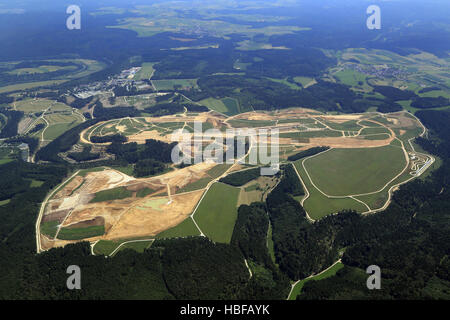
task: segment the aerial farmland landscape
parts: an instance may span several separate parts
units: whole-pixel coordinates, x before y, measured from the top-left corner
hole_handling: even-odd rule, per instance
[[[7,1],[0,5],[1,49],[0,56],[0,300],[139,300],[205,301],[204,307],[176,304],[172,311],[175,316],[277,315],[278,308],[299,308],[310,300],[450,300],[450,34],[447,1],[306,1],[161,1],[81,1],[70,3],[47,0],[38,9],[31,0]],[[236,301],[232,309],[207,301]],[[258,301],[274,301],[274,305],[259,305]],[[28,20],[27,26],[17,22],[20,17]],[[254,299],[250,307],[239,302]]]

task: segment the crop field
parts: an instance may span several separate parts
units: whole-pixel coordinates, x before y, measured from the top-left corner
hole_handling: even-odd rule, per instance
[[[149,248],[151,245],[153,241],[151,240],[145,240],[141,241],[135,241],[127,243],[125,243],[113,254],[116,254],[121,251],[126,249],[130,249],[140,253],[144,252],[144,250]]]
[[[56,235],[59,223],[57,222],[59,221],[47,221],[49,222],[44,222],[41,226],[41,232],[46,235],[52,238]]]
[[[365,83],[367,77],[363,74],[354,70],[350,70],[349,69],[341,71],[340,71],[334,74],[334,76],[338,78],[342,83],[352,86],[362,86],[363,83]]]
[[[188,218],[175,227],[172,228],[165,231],[164,231],[156,236],[156,239],[177,238],[182,237],[197,236],[201,235],[198,229],[195,225],[193,221],[189,216]]]
[[[138,10],[140,17],[125,18],[121,24],[110,26],[110,28],[118,28],[131,30],[137,33],[139,37],[146,37],[155,35],[160,33],[167,32],[178,33],[187,28],[191,29],[200,28],[208,34],[226,38],[227,35],[236,34],[244,35],[250,37],[263,34],[267,36],[286,34],[298,31],[306,31],[310,29],[305,27],[288,26],[253,27],[249,25],[239,24],[213,19],[205,19],[209,15],[206,13],[201,15],[206,17],[202,19],[191,17],[186,14],[180,16],[174,15],[172,10],[168,11],[162,6],[156,10],[147,8],[143,6]],[[243,15],[239,15],[239,19],[242,19]],[[247,19],[253,20],[253,18],[247,17]]]
[[[330,198],[324,195],[318,190],[314,186],[308,178],[306,173],[302,165],[302,160],[295,161],[295,166],[305,185],[309,193],[309,195],[302,204],[307,213],[312,219],[316,220],[345,209],[354,210],[360,213],[367,211],[367,208],[361,203],[349,197],[337,198]],[[303,202],[299,199],[300,202]]]
[[[85,59],[58,59],[54,60],[40,61],[41,65],[33,67],[19,67],[20,63],[25,61],[17,62],[0,63],[0,67],[5,67],[5,73],[11,75],[15,75],[19,77],[17,82],[25,80],[25,81],[32,80],[24,83],[15,83],[0,84],[0,93],[24,90],[40,87],[53,86],[66,82],[71,79],[80,78],[101,70],[107,66],[103,63],[98,61]],[[38,76],[38,75],[42,76],[48,74],[50,75],[44,81],[32,81],[34,75]],[[48,73],[59,71],[57,76],[53,76]],[[63,63],[67,65],[57,65]]]
[[[239,193],[239,189],[222,183],[215,183],[210,188],[197,209],[195,213],[194,218],[202,231],[207,236],[212,240],[216,242],[226,243],[230,242],[235,222],[237,218],[237,204]]]
[[[401,149],[391,146],[386,146],[377,148],[349,149],[333,149],[307,160],[303,164],[310,175],[314,184],[321,190],[328,195],[341,196],[346,195],[372,192],[378,190],[382,187],[405,167],[406,163],[404,154]]]
[[[59,238],[57,239],[66,240],[80,240],[85,238],[89,238],[103,235],[105,233],[105,229],[104,226],[88,226],[90,227],[80,228],[61,228],[57,236]]]
[[[153,67],[155,63],[143,63],[141,67],[143,68],[136,74],[134,78],[135,80],[139,80],[150,79],[153,74],[154,70]]]
[[[185,90],[188,89],[193,88],[197,88],[197,79],[172,79],[168,80],[153,80],[151,81],[155,87],[157,91],[165,91],[172,90],[176,89],[176,88]]]
[[[51,80],[47,81],[43,81],[35,82],[24,83],[12,85],[5,85],[7,86],[0,87],[0,93],[3,93],[17,91],[22,91],[24,90],[47,86],[53,86],[58,85],[67,81],[68,80]]]
[[[7,204],[12,200],[9,199],[5,199],[7,200],[1,200],[0,202],[0,206],[3,206]]]
[[[120,188],[115,188],[107,190],[101,191],[95,194],[95,197],[90,201],[91,203],[100,202],[119,199],[123,199],[129,197],[131,197],[132,193],[128,190],[122,187],[118,187]]]
[[[240,113],[239,103],[236,99],[227,97],[222,99],[209,98],[199,101],[200,104],[204,105],[210,109],[221,113],[230,116],[235,115]]]
[[[26,100],[21,100],[16,102],[15,104],[16,110],[21,111],[22,111],[27,114],[31,113],[35,113],[43,111],[55,104],[55,101],[53,101],[45,99],[36,99],[38,100],[30,99],[24,99]]]
[[[153,239],[141,238],[129,238],[131,239],[111,240],[100,240],[93,245],[93,250],[94,254],[99,255],[111,256],[116,254],[123,249],[130,249],[134,250],[138,252],[143,252],[143,250],[149,247],[153,241]]]
[[[307,192],[306,196],[298,199],[312,219],[319,219],[329,214],[338,212],[345,209],[350,209],[362,213],[371,212],[382,209],[389,203],[392,191],[398,185],[406,182],[421,174],[423,170],[433,163],[433,158],[412,148],[410,144],[410,140],[422,134],[423,128],[412,115],[402,112],[381,117],[376,115],[357,122],[359,126],[364,126],[357,136],[351,135],[345,135],[349,142],[355,138],[373,143],[362,148],[354,147],[335,147],[307,158],[297,160],[294,164]],[[370,121],[378,126],[369,127]],[[350,122],[341,122],[339,125],[343,125]],[[335,138],[328,138],[329,142]]]
[[[80,112],[71,108],[72,107],[56,101],[44,99],[26,99],[15,102],[13,106],[17,110],[24,112],[25,116],[19,123],[18,130],[19,133],[26,133],[30,132],[32,136],[44,141],[51,141],[70,129],[82,122],[84,118]],[[33,129],[38,125],[42,126],[37,130]]]
[[[240,187],[240,191],[238,201],[238,205],[245,204],[249,205],[254,202],[258,202],[265,201],[265,198],[268,194],[278,182],[278,180],[276,177],[268,176],[262,176],[254,180],[253,180]]]
[[[343,135],[342,133],[338,131],[324,130],[318,130],[316,131],[301,131],[285,133],[280,133],[280,138],[290,138],[294,139],[301,138],[307,138],[328,137],[339,137]]]
[[[407,89],[412,91],[420,97],[441,97],[450,98],[450,94],[447,87],[448,75],[447,71],[450,66],[448,59],[444,59],[425,52],[419,52],[403,56],[385,50],[355,49],[346,49],[339,57],[339,67],[333,68],[330,72],[334,78],[341,82],[351,86],[355,90],[363,91],[375,97],[380,96],[379,93],[372,92],[373,86],[392,86],[403,90]],[[420,109],[411,107],[411,100],[398,101],[405,109],[413,113]],[[390,73],[381,77],[376,74],[382,73],[387,70],[394,71],[402,76],[399,77]],[[428,90],[421,92],[424,88],[433,90]],[[450,106],[446,106],[441,109],[446,109]]]
[[[91,140],[92,135],[103,136],[122,133],[130,142],[145,143],[146,139],[154,139],[171,143],[170,135],[175,129],[190,128],[182,137],[194,138],[192,127],[194,122],[202,122],[204,128],[280,128],[279,146],[282,162],[289,163],[287,156],[315,147],[329,147],[327,151],[292,162],[305,189],[305,196],[295,197],[303,206],[309,217],[315,220],[349,208],[363,214],[386,207],[396,186],[420,176],[435,160],[420,149],[416,151],[410,140],[424,133],[423,129],[414,116],[404,112],[391,113],[386,115],[375,113],[353,114],[325,114],[298,108],[274,112],[248,112],[226,118],[213,112],[190,113],[157,117],[142,117],[115,119],[98,123],[80,133],[80,143],[96,146]],[[83,240],[122,241],[121,239],[143,239],[168,238],[204,235],[217,242],[230,243],[239,205],[263,200],[278,182],[278,178],[261,176],[239,187],[234,187],[216,181],[232,172],[245,168],[247,164],[217,164],[204,162],[146,178],[133,178],[129,167],[111,169],[103,167],[81,170],[78,175],[63,184],[46,205],[41,233],[44,238],[43,249]],[[67,111],[48,114],[49,129],[71,115]],[[54,240],[55,227],[62,223],[61,229]],[[98,222],[103,220],[104,230],[100,232]],[[108,245],[102,241],[98,248]],[[224,130],[218,130],[219,134],[225,135]],[[109,143],[98,143],[99,147]],[[248,161],[249,153],[243,158]],[[182,151],[193,151],[189,148]]]
[[[239,103],[236,99],[227,97],[221,100],[226,107],[228,111],[226,113],[231,115],[240,113],[240,110]]]
[[[254,120],[237,119],[235,120],[229,120],[228,123],[230,124],[235,128],[257,127],[274,126],[276,122],[274,121]]]
[[[78,125],[81,122],[75,121],[73,121],[69,123],[59,123],[53,124],[46,128],[43,134],[44,140],[52,140],[56,138],[68,130]]]

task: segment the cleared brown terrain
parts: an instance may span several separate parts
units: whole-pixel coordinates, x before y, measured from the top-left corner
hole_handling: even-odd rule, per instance
[[[204,189],[183,193],[175,194],[175,192],[189,184],[207,176],[207,171],[216,165],[214,164],[201,163],[170,172],[156,177],[137,179],[115,170],[109,169],[97,172],[90,172],[83,176],[77,175],[68,183],[48,202],[42,221],[58,221],[62,227],[84,227],[98,225],[104,225],[106,235],[85,239],[91,241],[102,239],[108,240],[146,236],[153,236],[182,222],[193,210],[203,194]],[[100,202],[90,202],[97,192],[120,187],[124,188],[132,193],[131,197]],[[65,241],[57,239],[49,239],[43,235],[42,248],[47,249],[77,241]],[[144,197],[136,197],[137,192],[147,188],[154,191]]]
[[[177,169],[162,175],[149,178],[134,178],[116,170],[108,169],[96,172],[89,172],[84,176],[76,175],[48,200],[42,218],[42,222],[57,221],[61,227],[73,228],[103,225],[105,229],[105,235],[84,239],[92,242],[101,239],[113,240],[152,236],[177,225],[193,212],[207,188],[206,183],[188,192],[178,191],[201,180],[211,179],[207,172],[216,165],[211,163],[200,163],[181,169]],[[177,116],[126,118],[101,122],[83,131],[79,141],[101,147],[108,144],[93,143],[90,139],[94,135],[104,136],[109,134],[120,133],[126,136],[129,142],[145,143],[148,138],[171,143],[171,133],[177,129],[192,129],[192,122],[200,122],[221,131],[217,134],[225,137],[225,129],[233,128],[231,120],[242,120],[249,125],[248,129],[278,129],[280,133],[292,133],[300,138],[279,138],[280,157],[283,161],[290,155],[315,146],[326,146],[337,148],[368,148],[389,145],[397,138],[393,129],[398,129],[400,137],[408,128],[417,127],[417,121],[405,112],[401,112],[385,115],[374,113],[343,115],[328,115],[310,109],[297,108],[271,112],[250,112],[226,118],[214,112],[201,113],[196,115],[182,114]],[[242,187],[239,203],[250,203],[266,196],[267,190],[272,189],[278,181],[261,178]],[[98,202],[91,202],[97,192],[116,188],[124,188],[132,195],[125,198]],[[77,241],[66,241],[41,235],[41,246],[43,250]],[[363,129],[373,127],[385,128],[390,133],[385,133],[383,138],[371,139],[360,133]],[[358,130],[349,131],[334,129],[350,121]],[[246,168],[236,163],[228,169],[228,173]],[[260,185],[259,189],[245,192],[244,189],[256,183]],[[144,197],[136,196],[141,190],[153,190]],[[335,131],[334,137],[324,136],[323,131]],[[193,138],[192,130],[183,137]]]

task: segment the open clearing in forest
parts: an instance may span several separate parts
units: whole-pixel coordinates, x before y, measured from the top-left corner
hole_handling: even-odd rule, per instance
[[[328,195],[341,196],[345,195],[360,194],[371,192],[381,189],[386,183],[397,175],[405,166],[407,161],[403,152],[401,149],[393,146],[384,146],[376,148],[348,149],[332,149],[315,157],[308,159],[303,163],[312,180],[316,187]]]
[[[228,243],[230,242],[234,227],[235,222],[237,218],[237,203],[240,189],[218,182],[212,185],[205,196],[196,211],[194,217],[203,233],[215,242]]]
[[[328,146],[327,151],[292,162],[305,189],[305,197],[295,197],[303,206],[311,219],[317,219],[349,208],[363,214],[386,208],[395,187],[420,175],[435,160],[421,151],[416,151],[411,140],[425,132],[419,121],[412,115],[405,112],[386,114],[375,113],[330,115],[307,109],[293,108],[271,112],[248,112],[227,117],[216,112],[188,113],[158,117],[141,117],[116,119],[97,123],[80,134],[80,143],[92,145],[96,148],[104,148],[110,143],[92,143],[91,137],[122,134],[131,142],[145,143],[146,138],[169,142],[171,133],[180,128],[188,129],[183,137],[193,138],[197,134],[193,132],[194,122],[202,122],[203,129],[218,128],[217,135],[224,137],[226,128],[278,129],[280,133],[279,144],[282,162],[290,162],[287,157],[314,147]],[[237,215],[237,206],[263,200],[279,180],[268,177],[260,177],[239,188],[216,182],[219,178],[233,171],[242,170],[246,165],[201,163],[182,168],[173,167],[170,172],[154,177],[137,179],[125,174],[130,171],[128,167],[119,171],[103,167],[84,170],[62,184],[52,197],[44,204],[40,235],[41,246],[43,250],[82,240],[94,242],[101,240],[99,248],[107,241],[117,242],[126,239],[140,239],[170,238],[205,235],[215,242],[230,243]],[[52,115],[51,119],[57,122],[63,115]],[[191,149],[182,150],[191,153]]]

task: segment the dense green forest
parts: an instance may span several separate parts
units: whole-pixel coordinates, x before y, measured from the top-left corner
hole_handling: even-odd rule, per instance
[[[250,169],[234,173],[232,173],[220,179],[220,183],[221,182],[234,186],[241,186],[259,177],[260,175],[260,168],[252,168],[254,169]]]
[[[279,83],[266,78],[253,78],[245,76],[216,75],[199,78],[198,83],[202,93],[199,96],[194,90],[185,94],[193,100],[199,100],[207,96],[218,98],[232,97],[238,100],[242,110],[251,110],[251,108],[261,110],[272,110],[293,107],[305,107],[315,109],[322,111],[338,111],[347,113],[356,112],[363,112],[371,107],[375,107],[381,112],[392,112],[401,110],[402,107],[390,99],[370,99],[365,97],[361,94],[353,91],[346,85],[319,80],[318,83],[305,89],[293,89],[283,83]]]
[[[0,134],[0,138],[4,138],[13,137],[17,135],[18,131],[18,125],[23,116],[23,112],[19,111],[12,110],[8,110],[4,108],[0,108],[0,113],[6,116],[7,120],[5,126],[1,129]]]
[[[413,299],[450,299],[450,262],[449,258],[450,248],[450,132],[448,124],[450,120],[450,113],[442,111],[421,111],[416,114],[431,131],[430,139],[417,139],[418,143],[427,151],[437,155],[443,160],[443,164],[425,180],[416,180],[402,187],[394,195],[393,201],[385,212],[358,219],[347,226],[339,235],[340,246],[346,248],[342,260],[347,267],[339,271],[336,276],[320,281],[311,281],[305,285],[299,299],[348,299],[352,298]],[[370,291],[365,287],[363,272],[371,264],[380,265],[382,277],[382,289]]]
[[[330,148],[328,147],[313,147],[295,154],[288,157],[289,162],[290,161],[294,161],[311,156],[327,150]]]
[[[335,1],[326,1],[331,9],[323,10],[322,4],[294,7],[247,8],[244,12],[239,6],[218,12],[211,10],[207,17],[192,9],[176,12],[173,17],[194,18],[202,22],[212,19],[248,28],[268,28],[270,32],[252,33],[253,50],[238,49],[250,37],[233,31],[225,36],[199,29],[187,35],[180,31],[157,33],[147,37],[130,30],[114,27],[130,18],[141,18],[141,13],[84,14],[82,32],[70,31],[53,23],[67,19],[62,3],[49,11],[43,20],[41,10],[26,11],[19,17],[2,10],[0,22],[2,47],[0,58],[0,86],[59,79],[68,80],[59,84],[43,84],[41,88],[51,88],[50,92],[38,92],[18,86],[7,94],[0,93],[1,137],[7,143],[27,143],[32,153],[38,149],[39,141],[35,138],[17,136],[18,125],[24,114],[10,109],[14,101],[32,97],[56,99],[78,109],[88,106],[93,113],[83,113],[88,120],[65,132],[38,151],[33,164],[16,159],[0,166],[0,299],[286,299],[292,282],[320,272],[340,258],[345,265],[334,277],[306,283],[297,299],[450,299],[450,112],[426,109],[446,107],[450,102],[447,97],[420,97],[414,92],[387,86],[373,86],[374,92],[361,92],[343,84],[324,80],[330,67],[336,66],[340,53],[349,48],[385,49],[402,55],[421,54],[420,49],[447,59],[450,48],[449,36],[447,10],[431,10],[434,3],[413,4],[415,9],[407,11],[407,19],[416,22],[406,24],[404,3],[385,1],[383,12],[388,12],[380,34],[367,30],[362,23],[367,4],[335,6]],[[293,166],[289,164],[283,165],[279,174],[280,181],[265,201],[239,207],[230,244],[215,243],[204,237],[190,237],[156,241],[141,254],[125,248],[112,257],[93,256],[88,242],[78,243],[36,254],[35,225],[42,200],[76,169],[103,166],[132,166],[136,177],[145,177],[167,171],[173,145],[149,139],[145,144],[127,143],[123,136],[93,137],[91,141],[99,143],[113,142],[107,149],[116,159],[70,165],[57,154],[69,151],[79,140],[80,132],[101,121],[145,115],[160,116],[188,111],[199,112],[208,111],[207,107],[194,103],[209,98],[221,99],[227,97],[236,99],[241,112],[253,110],[274,110],[293,107],[306,107],[325,112],[363,112],[370,108],[382,113],[403,110],[398,101],[411,100],[411,108],[422,109],[415,113],[429,130],[428,135],[414,140],[425,150],[440,158],[440,166],[428,175],[402,186],[394,193],[390,206],[381,213],[365,216],[346,210],[311,223],[296,197],[303,195],[304,191]],[[141,66],[143,62],[155,62],[153,80],[196,79],[198,87],[177,91],[193,101],[189,103],[169,89],[170,94],[154,98],[157,104],[140,109],[118,105],[107,109],[96,98],[66,99],[74,87],[104,81],[128,68]],[[83,71],[81,63],[57,61],[63,59],[91,59],[101,62],[103,69],[78,79],[69,75]],[[241,186],[259,176],[259,167],[226,176],[221,181],[234,186]],[[372,264],[381,266],[382,290],[367,290],[365,269]],[[66,290],[67,266],[80,265],[82,273],[82,290]],[[51,58],[52,64],[65,69],[40,73],[13,73],[12,69],[44,67]],[[117,97],[151,93],[153,89],[139,91],[133,84],[130,88],[118,86],[113,90]],[[86,147],[80,152],[72,152],[68,156],[78,161],[95,160],[91,147]],[[328,147],[317,147],[292,155],[288,160],[293,161],[324,151]],[[292,80],[298,75],[317,80],[314,85],[304,86]],[[294,26],[300,31],[277,32],[277,27]],[[283,19],[272,23],[263,19],[269,10],[271,16]],[[434,86],[420,89],[419,94],[442,88]],[[246,14],[264,17],[249,21],[244,20]],[[260,50],[266,44],[283,49]],[[175,50],[187,44],[192,49]]]

